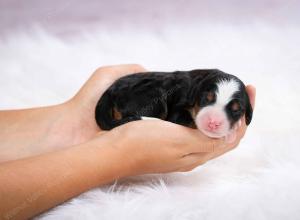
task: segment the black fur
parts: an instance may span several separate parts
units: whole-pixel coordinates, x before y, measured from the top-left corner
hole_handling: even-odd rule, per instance
[[[240,84],[240,91],[235,94],[233,101],[238,102],[241,107],[238,111],[233,112],[230,108],[230,102],[226,107],[226,112],[232,124],[240,119],[246,113],[246,122],[249,126],[252,116],[252,108],[247,94],[245,89],[245,85],[237,77],[225,73],[216,69],[204,69],[200,70],[167,72],[151,72],[132,74],[119,79],[107,89],[97,104],[95,112],[95,116],[97,123],[102,130],[109,130],[115,127],[131,121],[140,120],[142,116],[149,117],[154,117],[158,118],[186,126],[194,127],[194,120],[189,110],[197,105],[202,108],[208,105],[213,104],[214,100],[206,100],[208,92],[214,93],[216,89],[216,82],[226,79],[235,78]],[[122,117],[118,119],[114,118],[114,111],[118,111]]]

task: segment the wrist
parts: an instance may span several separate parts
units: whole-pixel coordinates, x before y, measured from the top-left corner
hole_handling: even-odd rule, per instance
[[[96,167],[96,172],[98,175],[98,180],[99,178],[98,185],[129,176],[135,175],[135,170],[132,164],[132,159],[130,153],[125,151],[122,139],[117,136],[114,132],[103,132],[103,134],[99,134],[99,136],[88,142],[83,144],[91,150],[95,160],[97,164]]]
[[[73,140],[73,144],[78,144],[86,142],[92,139],[100,130],[96,122],[95,117],[95,106],[91,105],[86,105],[83,100],[79,99],[75,97],[70,100],[62,104],[62,107],[66,113],[66,118],[65,122],[68,127],[69,136]]]

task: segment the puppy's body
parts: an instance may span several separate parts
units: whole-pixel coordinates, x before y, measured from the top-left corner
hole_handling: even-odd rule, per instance
[[[121,78],[108,88],[99,101],[96,108],[96,120],[101,129],[105,130],[109,130],[115,127],[134,120],[139,120],[143,117],[151,117],[158,118],[182,125],[194,128],[198,128],[209,136],[216,137],[226,136],[229,131],[233,129],[234,125],[246,113],[247,124],[251,123],[252,109],[243,83],[237,77],[225,73],[216,69],[204,69],[202,70],[168,72],[150,72],[133,74]]]

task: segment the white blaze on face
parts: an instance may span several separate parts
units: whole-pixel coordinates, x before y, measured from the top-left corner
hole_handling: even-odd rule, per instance
[[[217,83],[216,98],[216,102],[213,104],[205,107],[201,109],[196,116],[195,122],[198,129],[208,136],[218,138],[226,136],[230,134],[232,130],[230,128],[230,123],[226,114],[225,109],[226,106],[232,99],[233,94],[239,90],[239,85],[237,81],[233,79],[228,80],[224,80]]]

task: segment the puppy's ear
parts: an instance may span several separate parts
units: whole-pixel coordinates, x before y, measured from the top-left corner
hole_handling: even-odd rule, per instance
[[[253,113],[253,108],[252,108],[248,94],[246,92],[246,106],[245,115],[246,123],[247,127],[251,122]]]

